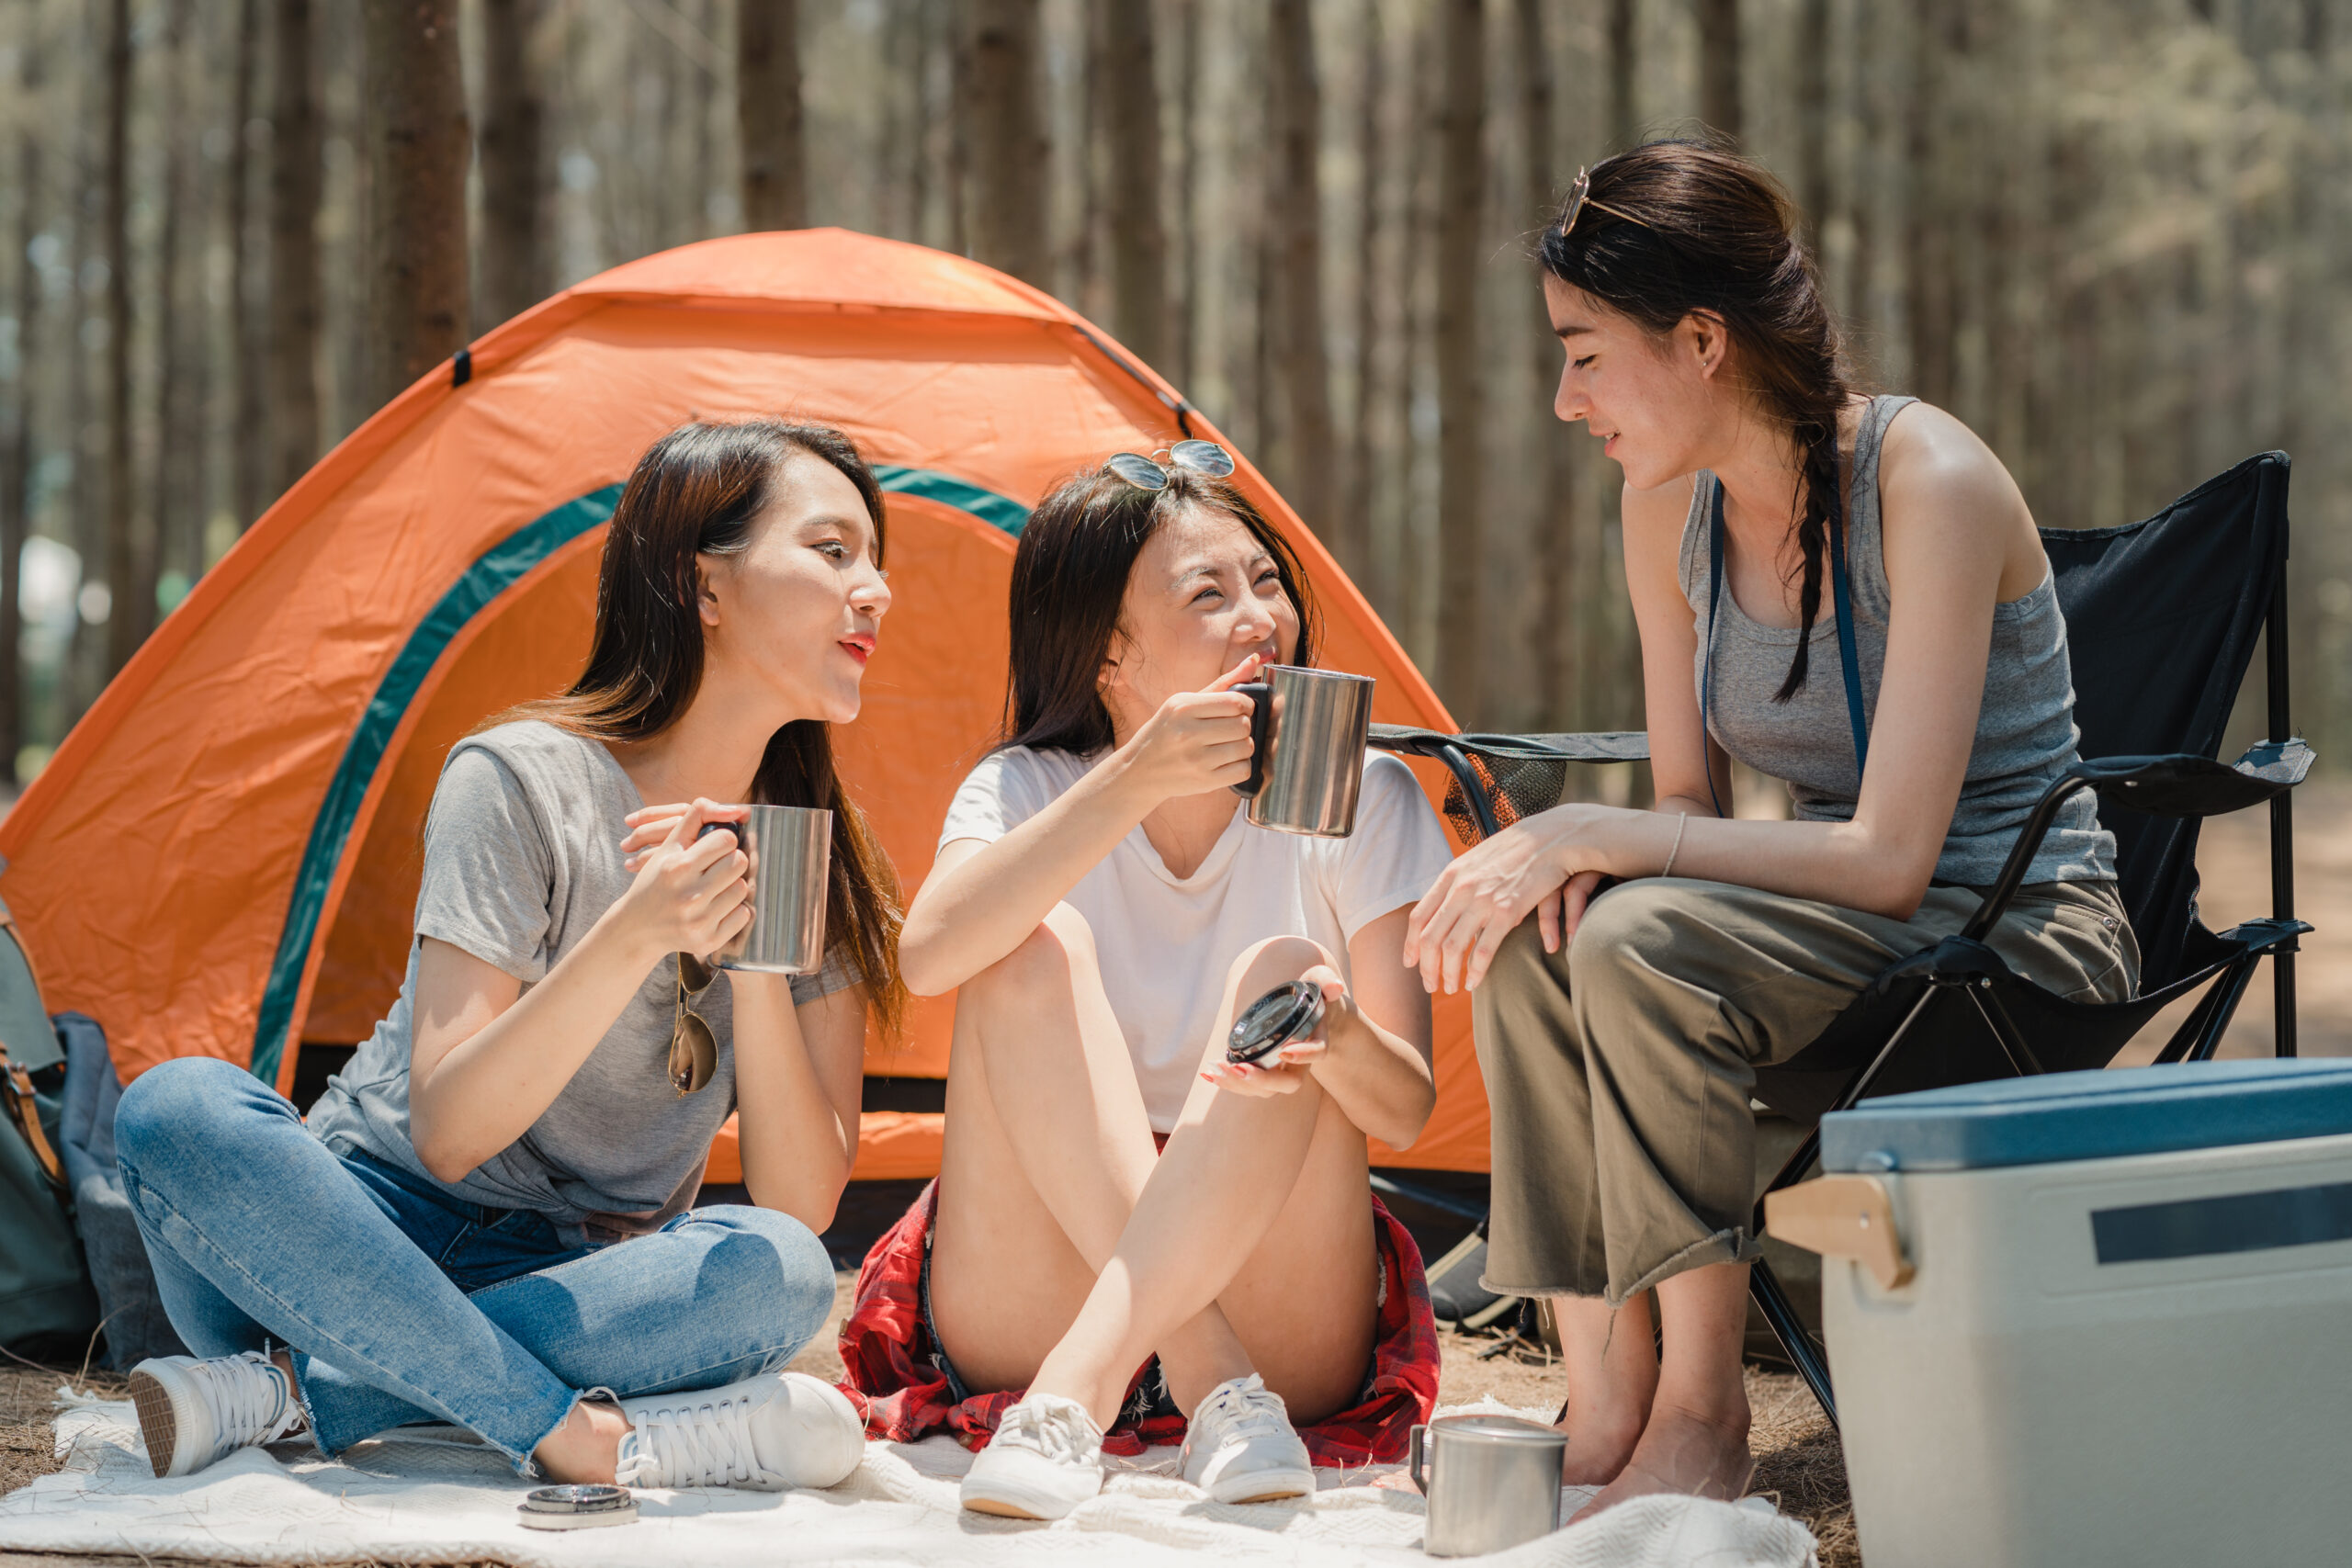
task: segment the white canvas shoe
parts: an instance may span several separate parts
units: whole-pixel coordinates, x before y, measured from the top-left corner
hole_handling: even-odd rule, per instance
[[[1103,1434],[1081,1404],[1054,1394],[1033,1394],[1004,1412],[991,1443],[978,1455],[959,1487],[964,1508],[1001,1517],[1046,1520],[1061,1518],[1100,1492],[1102,1482],[1101,1452]]]
[[[1220,1503],[1251,1503],[1311,1494],[1317,1488],[1309,1455],[1288,1419],[1283,1399],[1265,1388],[1260,1376],[1253,1374],[1220,1384],[1204,1397],[1191,1418],[1183,1449],[1184,1478]]]
[[[251,1351],[222,1358],[168,1357],[141,1360],[130,1374],[130,1390],[154,1475],[160,1478],[187,1475],[207,1468],[238,1450],[274,1441],[304,1427],[304,1416],[286,1374],[263,1352]]]
[[[616,1402],[631,1424],[621,1442],[616,1479],[623,1485],[646,1488],[728,1487],[763,1491],[831,1487],[849,1477],[861,1461],[865,1446],[864,1427],[851,1403],[839,1390],[807,1373],[766,1373],[717,1389],[634,1397]]]

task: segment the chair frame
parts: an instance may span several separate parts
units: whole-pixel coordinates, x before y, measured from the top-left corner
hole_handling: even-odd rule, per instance
[[[2191,754],[2080,761],[2050,785],[2033,810],[1997,880],[1961,933],[1888,967],[1839,1021],[1894,985],[1925,983],[1901,1020],[1822,1113],[1850,1109],[1884,1077],[1932,1003],[1957,992],[1972,1005],[2010,1073],[2020,1077],[2048,1071],[2001,998],[2003,990],[2024,986],[1984,943],[2018,889],[2060,807],[2085,787],[2117,804],[2171,817],[2209,817],[2268,804],[2272,913],[2215,936],[2235,951],[2121,1007],[2144,1014],[2131,1024],[2126,1042],[2163,1006],[2202,987],[2204,994],[2154,1058],[2156,1064],[2208,1060],[2216,1053],[2261,960],[2272,961],[2277,1056],[2297,1054],[2295,960],[2300,935],[2313,929],[2294,916],[2292,792],[2312,765],[2312,752],[2291,730],[2287,596],[2283,554],[2263,619],[2267,737],[2232,766]],[[1569,736],[1446,735],[1385,726],[1374,729],[1374,747],[1436,759],[1451,773],[1483,837],[1501,830],[1489,786],[1472,756],[1598,762],[1646,760],[1646,737],[1634,732]],[[1749,1293],[1831,1423],[1838,1416],[1826,1357],[1767,1262],[1752,1265]],[[1755,1235],[1765,1235],[1765,1198],[1803,1179],[1818,1156],[1818,1122],[1758,1198],[1752,1222]]]

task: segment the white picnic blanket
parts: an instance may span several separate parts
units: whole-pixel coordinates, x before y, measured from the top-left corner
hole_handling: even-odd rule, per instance
[[[56,1438],[66,1468],[0,1498],[0,1550],[151,1555],[254,1563],[498,1562],[527,1568],[770,1568],[778,1563],[860,1562],[922,1568],[1041,1562],[1176,1565],[1210,1554],[1227,1562],[1346,1568],[1423,1563],[1419,1495],[1371,1484],[1396,1466],[1330,1474],[1312,1499],[1250,1506],[1215,1504],[1180,1479],[1169,1449],[1114,1470],[1102,1495],[1053,1525],[992,1519],[959,1509],[956,1484],[971,1457],[944,1436],[911,1445],[872,1443],[858,1472],[835,1489],[779,1494],[641,1491],[638,1524],[558,1533],[521,1529],[514,1509],[528,1486],[498,1455],[445,1428],[437,1440],[413,1427],[327,1462],[300,1442],[243,1451],[196,1476],[161,1481],[152,1475],[129,1404],[75,1400],[62,1390]],[[1741,1506],[1664,1496],[1641,1498],[1509,1551],[1466,1562],[1512,1568],[1808,1568],[1815,1544],[1807,1530],[1755,1498]]]

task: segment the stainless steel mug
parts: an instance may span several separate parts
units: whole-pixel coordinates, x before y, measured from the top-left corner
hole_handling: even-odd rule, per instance
[[[1500,1551],[1548,1534],[1556,1529],[1566,1433],[1509,1416],[1465,1415],[1442,1417],[1426,1426],[1413,1426],[1409,1435],[1408,1472],[1426,1497],[1424,1552],[1437,1557],[1468,1556]]]
[[[813,973],[821,967],[830,874],[830,845],[832,813],[826,809],[754,804],[746,821],[729,824],[752,863],[748,874],[753,917],[750,924],[718,953],[715,961],[720,968],[793,975]]]
[[[1235,792],[1249,797],[1248,819],[1254,826],[1304,835],[1338,838],[1352,833],[1375,682],[1369,677],[1300,667],[1272,666],[1262,682],[1247,682],[1232,688],[1253,700],[1251,774]]]

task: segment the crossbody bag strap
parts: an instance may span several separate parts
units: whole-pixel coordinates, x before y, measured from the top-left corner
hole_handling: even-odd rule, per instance
[[[1844,547],[1845,522],[1844,508],[1829,530],[1833,608],[1842,679],[1857,765],[1858,786],[1867,761],[1868,735],[1852,609],[1850,584]],[[1713,482],[1709,528],[1710,589],[1702,686],[1702,747],[1712,727],[1712,680],[1715,622],[1723,588],[1725,530],[1724,489],[1719,479]],[[1710,800],[1719,817],[1725,815],[1714,788],[1711,765],[1708,769]]]

